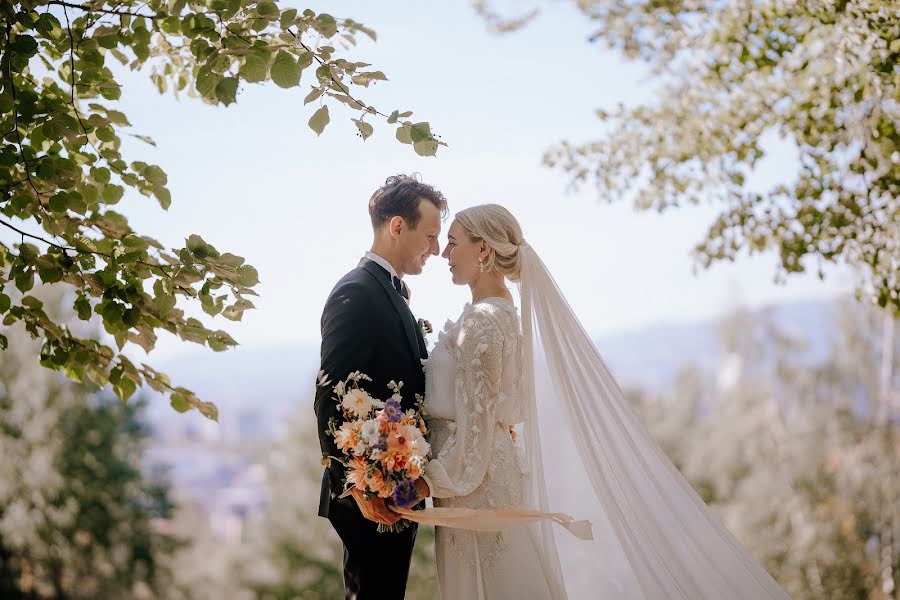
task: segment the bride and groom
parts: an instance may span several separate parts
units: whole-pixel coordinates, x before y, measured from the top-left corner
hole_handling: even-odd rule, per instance
[[[378,397],[392,380],[404,382],[402,410],[412,408],[416,394],[423,395],[432,455],[415,487],[420,505],[431,496],[437,512],[451,508],[475,509],[481,519],[477,528],[436,526],[435,554],[440,597],[444,600],[493,599],[788,599],[787,595],[712,514],[643,428],[595,347],[511,213],[500,205],[473,206],[454,215],[443,254],[438,241],[448,206],[442,193],[411,176],[392,176],[368,201],[375,242],[358,267],[341,278],[328,298],[322,316],[321,370],[334,382],[358,370],[372,377],[366,390]],[[417,530],[415,523],[399,532],[378,533],[378,526],[396,523],[401,517],[388,502],[355,490],[345,497],[343,466],[333,460],[323,475],[319,515],[329,519],[343,543],[345,597],[357,599],[403,599]],[[409,307],[410,293],[404,276],[420,274],[428,258],[440,254],[447,260],[454,285],[468,285],[473,296],[456,321],[448,321],[429,357],[421,329]],[[574,540],[549,520],[511,523],[498,515],[516,511],[567,511],[592,519],[594,540]],[[326,456],[339,456],[328,420],[342,418],[329,386],[318,386],[315,401],[321,449]],[[506,282],[518,283],[521,307],[517,308]]]

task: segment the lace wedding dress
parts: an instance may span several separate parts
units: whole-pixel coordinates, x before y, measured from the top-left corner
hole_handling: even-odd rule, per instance
[[[508,428],[524,419],[521,388],[522,350],[520,324],[514,303],[501,298],[491,298],[466,306],[457,322],[447,322],[426,365],[426,410],[433,456],[424,473],[436,507],[495,509],[521,506],[523,502],[524,476],[516,446]],[[553,589],[542,563],[537,536],[533,527],[516,527],[497,532],[479,532],[436,526],[436,557],[439,588],[442,600],[500,598],[538,599],[565,598],[565,592]]]
[[[788,596],[720,521],[662,451],[641,423],[596,347],[534,249],[524,242],[521,246],[520,319],[512,302],[496,297],[466,306],[458,321],[447,323],[426,365],[426,408],[433,454],[423,474],[432,491],[435,508],[418,511],[396,509],[413,521],[437,525],[436,555],[439,586],[443,600],[484,599],[714,600],[789,600]],[[515,443],[508,429],[512,424],[519,434]]]

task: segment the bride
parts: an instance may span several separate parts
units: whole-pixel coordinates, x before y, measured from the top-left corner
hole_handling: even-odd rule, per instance
[[[438,584],[442,599],[547,599],[554,598],[732,600],[788,599],[787,595],[723,526],[656,445],[632,411],[602,359],[512,214],[500,205],[483,205],[460,211],[452,223],[443,257],[448,260],[454,284],[470,286],[472,299],[455,322],[447,322],[426,365],[426,408],[433,455],[416,487],[420,497],[432,496],[435,508],[418,511],[418,521],[435,523]],[[515,527],[502,517],[514,512],[551,515],[550,510],[587,517],[593,524],[593,541],[582,541],[553,526],[551,519],[523,521]],[[465,520],[441,519],[441,514],[476,513],[479,527],[468,527]],[[521,320],[506,280],[519,283]]]

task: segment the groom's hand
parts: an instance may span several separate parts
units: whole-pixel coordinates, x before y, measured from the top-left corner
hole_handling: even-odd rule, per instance
[[[363,492],[353,487],[351,493],[364,517],[369,520],[386,525],[391,525],[400,520],[402,516],[390,510],[385,504],[384,500],[376,496],[371,496],[368,500],[364,498]]]

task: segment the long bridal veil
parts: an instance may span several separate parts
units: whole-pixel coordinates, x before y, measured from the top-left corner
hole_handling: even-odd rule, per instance
[[[520,294],[525,357],[523,378],[526,412],[522,433],[525,451],[526,507],[546,512],[560,512],[593,522],[593,541],[583,541],[565,533],[547,520],[530,526],[542,551],[543,567],[562,598],[564,587],[569,598],[648,600],[753,600],[790,598],[720,522],[656,444],[637,417],[596,348],[532,246],[523,243]]]

